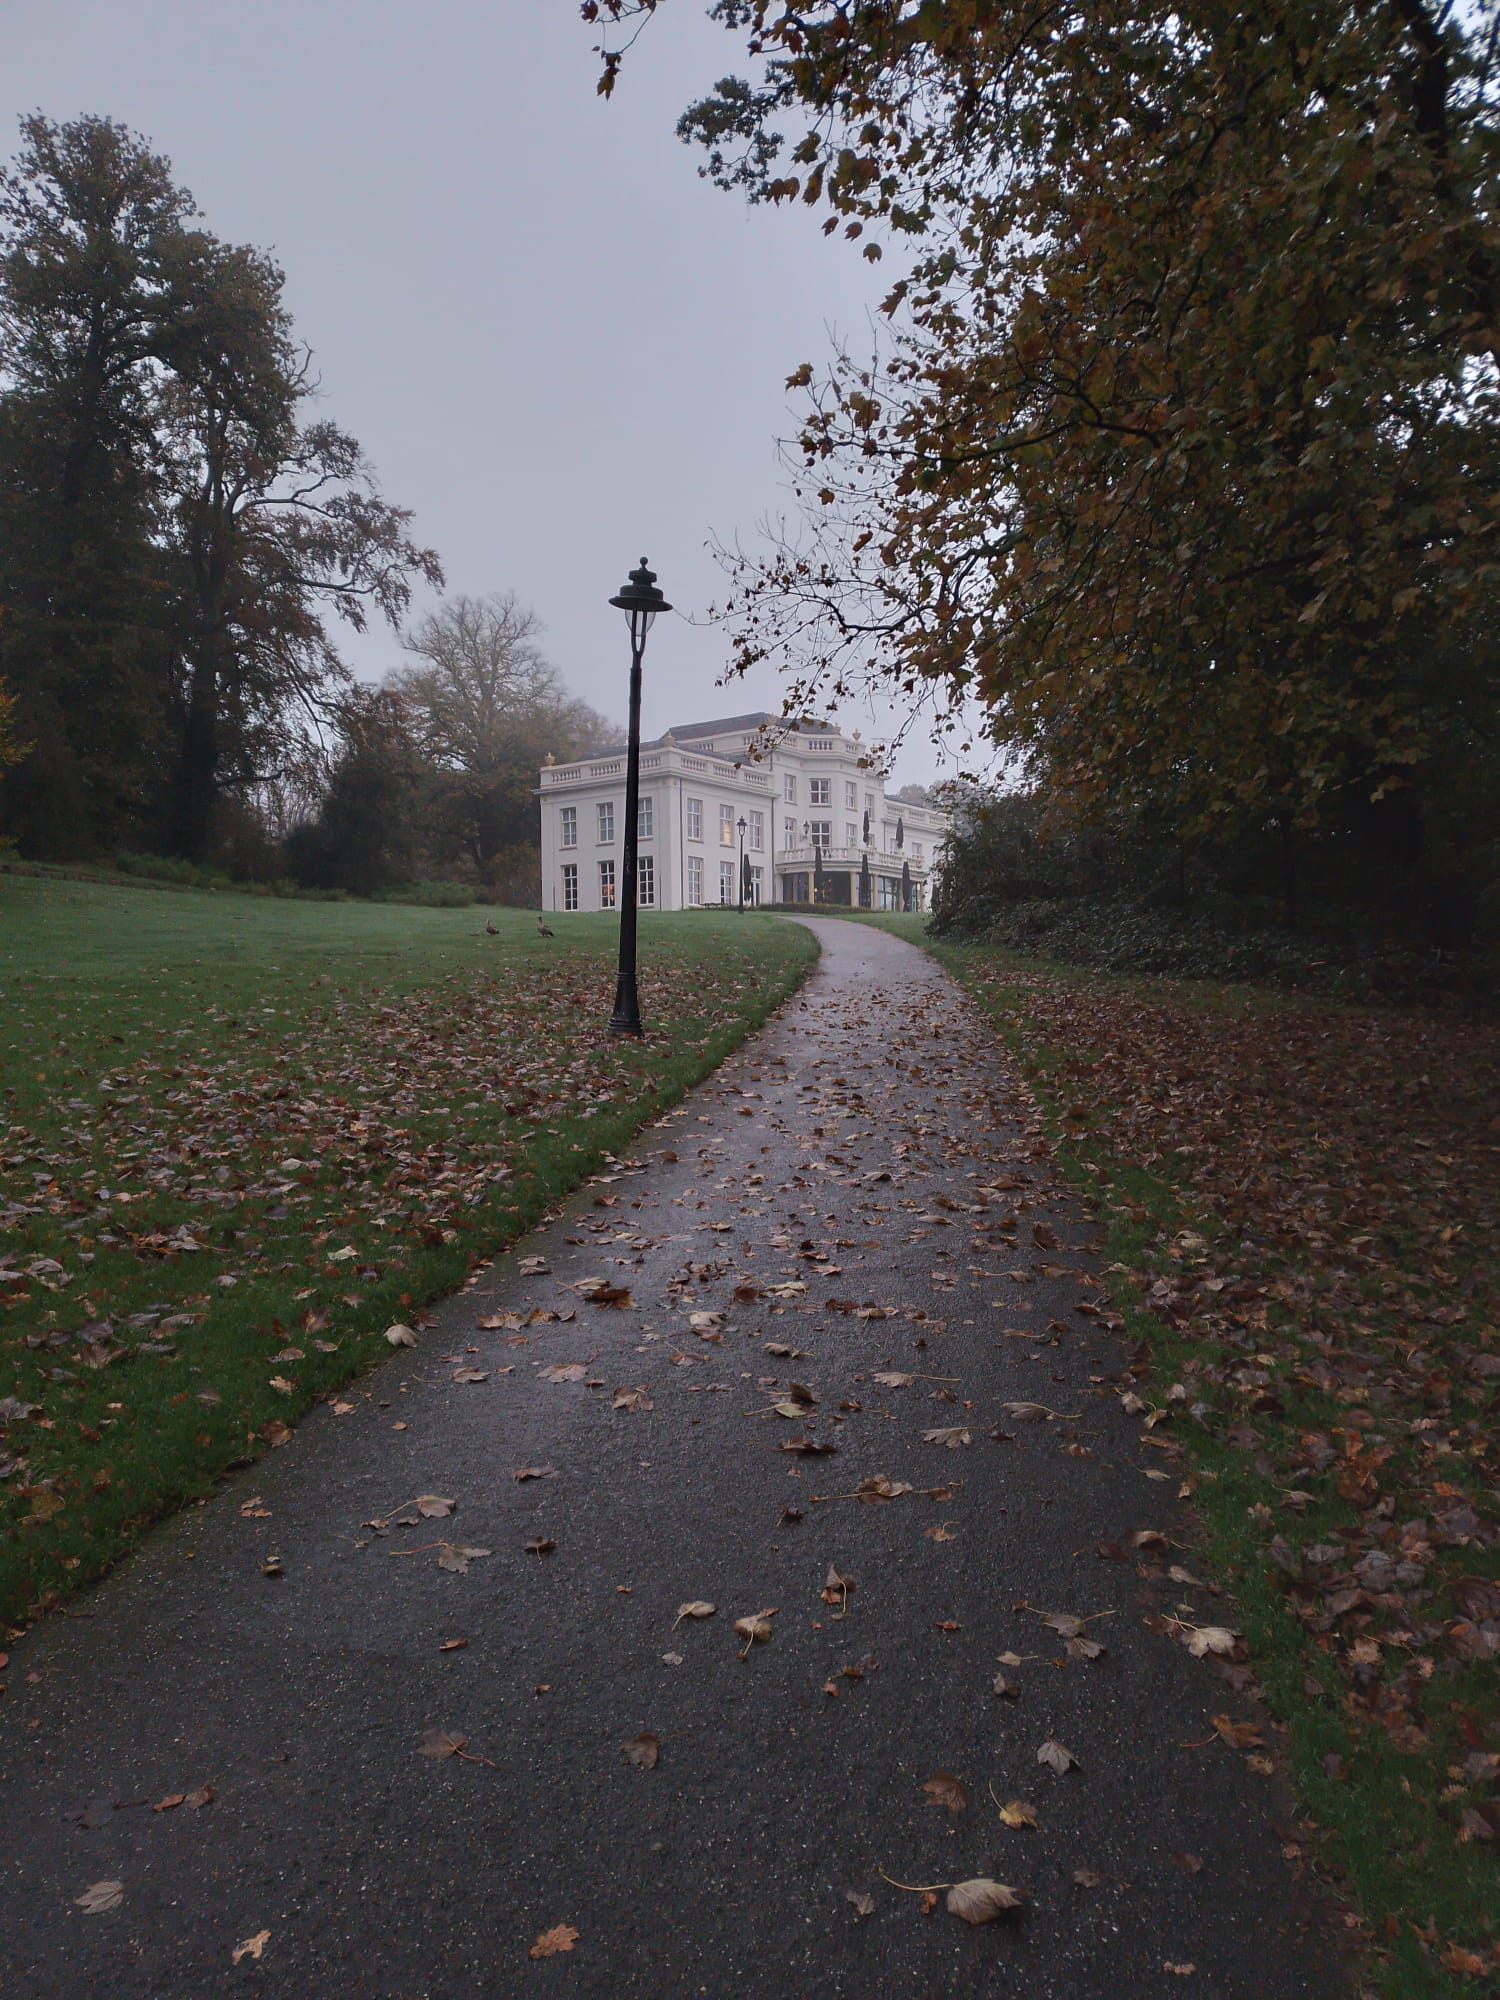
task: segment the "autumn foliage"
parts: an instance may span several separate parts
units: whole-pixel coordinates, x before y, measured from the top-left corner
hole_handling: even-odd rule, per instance
[[[714,10],[759,60],[752,82],[730,79],[683,121],[721,183],[827,210],[826,227],[904,261],[888,298],[885,350],[793,374],[812,399],[801,437],[807,522],[764,561],[735,564],[743,661],[790,649],[825,700],[872,671],[909,692],[978,698],[995,739],[1022,747],[1052,798],[1084,812],[1138,805],[1200,839],[1262,824],[1322,836],[1374,815],[1407,866],[1444,850],[1491,869],[1496,665],[1488,607],[1497,581],[1500,253],[1494,229],[1493,33],[1486,16],[1406,0],[1353,8],[1329,0],[1031,8],[1000,0],[750,3]],[[618,0],[592,10],[622,27],[651,8]]]

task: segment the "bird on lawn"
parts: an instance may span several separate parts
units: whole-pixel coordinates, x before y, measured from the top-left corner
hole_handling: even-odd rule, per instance
[[[494,925],[492,921],[487,920],[485,926],[486,934],[493,936],[501,935],[499,929]]]
[[[538,928],[540,936],[547,938],[551,938],[555,936],[554,932],[546,923],[543,917],[538,915]]]

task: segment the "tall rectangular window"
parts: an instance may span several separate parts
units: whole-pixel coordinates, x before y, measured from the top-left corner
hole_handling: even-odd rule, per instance
[[[789,849],[795,846],[796,842],[795,833],[795,820],[787,817],[783,822],[783,842],[784,848]]]
[[[811,845],[827,850],[831,845],[832,822],[825,820],[813,820],[810,829]]]
[[[735,841],[734,811],[732,806],[721,803],[719,807],[719,835],[720,845],[733,846]]]
[[[689,856],[687,862],[687,902],[690,907],[701,907],[703,900],[703,860],[701,856]]]
[[[569,806],[561,809],[561,846],[565,848],[576,848],[578,833],[577,808]]]
[[[789,773],[784,776],[784,789],[783,796],[786,803],[797,803],[797,782],[794,774]]]
[[[722,905],[736,901],[735,884],[735,866],[732,862],[720,861],[720,883],[719,900]]]
[[[638,820],[637,831],[638,839],[644,840],[653,838],[653,802],[651,796],[643,796],[638,799]]]
[[[764,848],[764,837],[765,817],[763,813],[758,811],[751,811],[748,816],[749,826],[748,844],[751,849],[759,851]]]
[[[899,909],[901,884],[899,879],[883,876],[878,879],[878,907],[884,911],[894,911]]]
[[[812,778],[810,782],[810,805],[815,806],[827,806],[831,804],[831,780],[826,778]]]
[[[846,846],[853,849],[858,843],[858,830],[856,822],[846,822]]]
[[[563,907],[565,911],[576,911],[579,906],[579,872],[577,864],[564,864],[562,869]]]
[[[654,858],[650,856],[640,856],[637,861],[638,875],[638,904],[642,907],[655,907],[656,901],[654,870]]]
[[[854,781],[845,781],[844,791],[846,809],[851,811],[856,810],[858,801],[857,786]]]
[[[702,823],[703,803],[701,799],[689,797],[685,800],[686,810],[686,837],[691,840],[702,840]]]
[[[873,815],[875,807],[875,800],[873,792],[866,791],[864,795],[864,809],[866,814]]]
[[[921,865],[924,859],[923,844],[919,841],[913,841],[911,845],[912,859],[915,864]]]
[[[599,905],[601,909],[613,909],[616,904],[616,878],[615,863],[613,859],[599,861]]]
[[[598,842],[603,843],[612,843],[614,839],[614,805],[611,801],[598,803],[597,810]]]
[[[752,900],[758,906],[763,899],[763,881],[764,871],[758,867],[753,867],[750,872],[751,880]]]

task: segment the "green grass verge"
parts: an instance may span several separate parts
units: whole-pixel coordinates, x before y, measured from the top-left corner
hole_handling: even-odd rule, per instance
[[[204,1494],[225,1471],[281,1441],[302,1412],[390,1353],[384,1329],[453,1289],[713,1068],[801,982],[817,949],[800,927],[736,913],[642,914],[639,954],[644,1043],[608,1038],[618,928],[609,917],[554,918],[550,941],[527,913],[291,902],[204,892],[165,894],[12,875],[0,877],[0,1619],[22,1619],[99,1574],[157,1517]]]

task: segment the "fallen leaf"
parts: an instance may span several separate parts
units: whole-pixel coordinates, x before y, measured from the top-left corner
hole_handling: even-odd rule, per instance
[[[768,1642],[773,1635],[772,1618],[776,1615],[773,1609],[734,1620],[733,1631],[745,1641],[745,1645],[738,1656],[743,1660],[755,1644]]]
[[[525,1552],[534,1554],[539,1558],[543,1558],[552,1553],[557,1545],[555,1539],[547,1537],[535,1537],[525,1543]]]
[[[237,1965],[247,1957],[259,1962],[271,1935],[270,1929],[263,1929],[233,1949],[231,1954],[232,1962]]]
[[[419,1514],[425,1518],[435,1519],[450,1516],[455,1512],[458,1504],[455,1500],[431,1494],[418,1496],[413,1504],[417,1507]]]
[[[587,1368],[585,1364],[576,1363],[572,1364],[555,1364],[545,1367],[538,1371],[541,1379],[553,1384],[583,1382],[587,1377]]]
[[[836,1607],[842,1612],[846,1608],[848,1595],[856,1588],[855,1578],[842,1574],[830,1563],[821,1594],[823,1602]]]
[[[1037,1810],[1021,1800],[1012,1800],[998,1809],[1001,1823],[1011,1829],[1036,1828],[1038,1824]]]
[[[939,1543],[947,1543],[957,1538],[951,1531],[952,1524],[944,1522],[925,1528],[923,1532],[924,1537]]]
[[[649,1385],[641,1385],[632,1389],[616,1388],[612,1404],[612,1410],[652,1411],[654,1405],[649,1393]]]
[[[210,1785],[204,1785],[185,1794],[185,1802],[190,1809],[199,1810],[212,1803],[215,1797],[214,1788]]]
[[[1235,1649],[1237,1634],[1230,1628],[1219,1626],[1184,1627],[1184,1642],[1195,1657],[1202,1658],[1208,1655],[1231,1656]]]
[[[969,1793],[961,1778],[941,1768],[933,1777],[923,1783],[922,1787],[930,1802],[955,1814],[967,1809],[969,1802]]]
[[[974,1878],[954,1884],[948,1891],[945,1907],[949,1913],[972,1925],[982,1925],[1023,1908],[1026,1900],[1024,1894],[988,1878]]]
[[[1071,1880],[1078,1886],[1086,1888],[1095,1888],[1101,1885],[1104,1879],[1100,1874],[1086,1867],[1078,1867],[1073,1870]]]
[[[166,1796],[152,1807],[153,1812],[160,1813],[178,1808],[183,1805],[186,1799],[186,1793],[179,1793]]]
[[[418,1754],[432,1759],[441,1760],[458,1756],[466,1746],[468,1738],[440,1728],[431,1728],[423,1733],[418,1745]]]
[[[943,1447],[952,1449],[972,1445],[972,1433],[964,1426],[952,1426],[932,1429],[922,1432],[923,1441]]]
[[[703,1600],[692,1600],[681,1603],[673,1623],[673,1629],[685,1618],[697,1620],[715,1615],[716,1607],[713,1603]]]
[[[533,1467],[527,1466],[513,1471],[510,1476],[518,1483],[537,1479],[549,1478],[558,1476],[557,1468],[550,1466]]]
[[[416,1347],[417,1337],[410,1327],[397,1323],[387,1329],[384,1336],[387,1342],[394,1347]]]
[[[994,1676],[991,1692],[996,1696],[1014,1699],[1019,1697],[1020,1686],[1001,1671]]]
[[[1195,1875],[1201,1872],[1204,1865],[1200,1857],[1186,1852],[1176,1853],[1172,1858],[1176,1865],[1188,1874]]]
[[[447,1640],[440,1643],[438,1650],[442,1652],[456,1651],[467,1647],[470,1642],[466,1636]]]
[[[520,1258],[518,1265],[518,1273],[523,1276],[534,1276],[545,1275],[550,1272],[550,1267],[545,1257],[538,1255],[531,1255]]]
[[[656,1768],[660,1752],[660,1738],[649,1732],[643,1732],[622,1744],[621,1749],[627,1763],[636,1768],[650,1770]]]
[[[1251,1723],[1235,1723],[1226,1715],[1217,1715],[1212,1718],[1213,1729],[1224,1742],[1236,1749],[1250,1749],[1259,1747],[1263,1741],[1260,1731]]]
[[[529,1949],[528,1955],[533,1959],[544,1959],[561,1953],[572,1952],[581,1934],[576,1928],[563,1924],[541,1933]]]
[[[833,1444],[804,1436],[799,1438],[786,1441],[777,1447],[780,1451],[801,1455],[835,1455],[839,1448]]]
[[[695,1331],[700,1333],[722,1329],[726,1323],[726,1314],[721,1311],[706,1311],[694,1311],[689,1314],[689,1325]]]
[[[464,1367],[455,1371],[450,1379],[455,1383],[464,1384],[475,1384],[485,1382],[488,1378],[488,1371],[478,1369],[471,1367]]]
[[[853,1906],[857,1918],[864,1918],[873,1914],[875,1907],[874,1897],[868,1893],[851,1889],[846,1892],[846,1900]]]
[[[1036,1761],[1061,1775],[1078,1765],[1078,1759],[1055,1738],[1049,1736],[1039,1748]]]
[[[103,1914],[118,1907],[123,1899],[123,1884],[116,1880],[102,1880],[92,1885],[74,1899],[75,1906],[88,1915]]]
[[[914,1375],[899,1371],[875,1372],[872,1378],[875,1382],[888,1387],[897,1388],[909,1386],[917,1379]]]
[[[464,1573],[470,1561],[485,1558],[493,1554],[489,1548],[449,1544],[445,1543],[439,1546],[438,1565],[443,1570],[455,1573]]]

